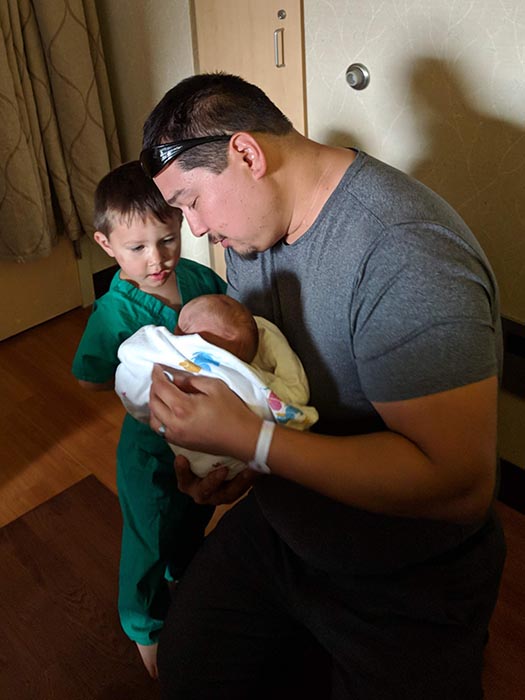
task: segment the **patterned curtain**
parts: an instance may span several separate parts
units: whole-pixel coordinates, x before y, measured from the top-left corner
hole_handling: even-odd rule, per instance
[[[73,242],[78,255],[80,236],[92,230],[93,193],[97,183],[106,172],[121,162],[113,111],[94,0],[0,0],[0,259],[20,262],[45,257],[62,234]]]

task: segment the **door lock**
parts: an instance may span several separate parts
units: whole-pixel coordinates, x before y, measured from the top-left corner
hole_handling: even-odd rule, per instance
[[[350,87],[356,90],[363,90],[369,85],[370,79],[370,74],[366,66],[360,63],[353,63],[346,69],[346,81]]]

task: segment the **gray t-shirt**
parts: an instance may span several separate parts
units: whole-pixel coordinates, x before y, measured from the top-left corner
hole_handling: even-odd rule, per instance
[[[383,431],[385,426],[370,402],[408,399],[458,387],[499,373],[501,362],[501,337],[497,286],[490,265],[475,238],[458,214],[434,192],[405,174],[360,151],[310,229],[293,245],[279,244],[252,259],[244,259],[227,250],[229,293],[244,302],[253,312],[276,323],[302,361],[310,383],[311,401],[321,416],[315,431],[336,436]],[[475,529],[433,521],[381,516],[346,506],[276,476],[258,480],[254,492],[269,523],[297,554],[314,566],[328,571],[381,572],[449,550],[469,536]]]

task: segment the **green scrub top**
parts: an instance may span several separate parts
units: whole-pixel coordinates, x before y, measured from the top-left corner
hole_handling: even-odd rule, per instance
[[[212,508],[197,505],[187,496],[178,491],[173,464],[174,454],[164,440],[147,426],[126,415],[123,424],[117,452],[117,485],[123,520],[123,526],[119,583],[119,613],[123,629],[132,640],[141,644],[156,643],[169,603],[169,594],[165,576],[176,578],[181,574],[202,540],[205,527],[213,512]],[[143,326],[151,324],[163,326],[173,331],[177,323],[178,313],[156,298],[122,279],[118,270],[107,293],[96,301],[74,358],[72,372],[77,379],[101,384],[113,378],[119,362],[117,352],[121,343]],[[193,261],[181,259],[176,268],[177,281],[183,305],[201,294],[226,293],[226,283],[210,269]]]

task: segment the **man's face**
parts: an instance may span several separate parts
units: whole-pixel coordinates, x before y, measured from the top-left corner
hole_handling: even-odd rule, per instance
[[[153,179],[167,202],[182,209],[193,235],[200,237],[207,234],[213,243],[217,243],[242,255],[247,255],[267,249],[282,237],[278,220],[278,211],[269,187],[263,180],[254,178],[249,167],[238,157],[219,175],[204,168],[197,168],[185,171],[180,168],[176,161],[169,165]]]

